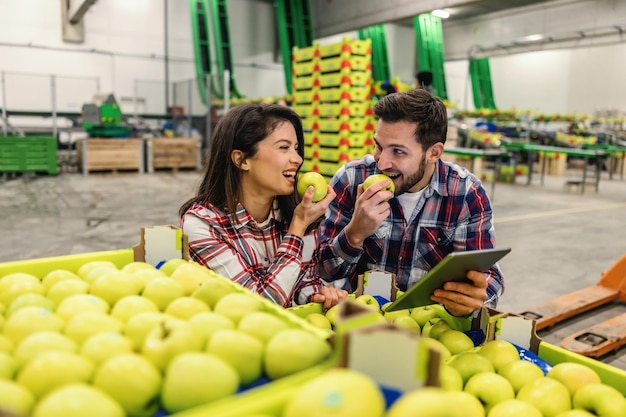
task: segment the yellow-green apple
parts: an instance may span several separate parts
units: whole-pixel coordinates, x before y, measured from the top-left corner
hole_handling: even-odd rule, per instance
[[[224,295],[215,305],[214,312],[225,316],[232,320],[234,323],[238,324],[241,319],[248,314],[262,309],[262,303],[260,298],[248,293],[238,292]]]
[[[61,303],[62,300],[72,295],[81,294],[87,294],[89,290],[89,283],[81,280],[63,280],[65,281],[60,281],[52,285],[48,290],[45,296],[49,299],[57,306]]]
[[[159,310],[155,303],[148,298],[137,295],[128,295],[117,301],[111,310],[110,315],[118,319],[123,323],[127,323],[129,319],[138,314],[148,312],[159,312]]]
[[[183,320],[187,320],[197,314],[204,312],[209,312],[210,308],[202,301],[196,298],[188,296],[183,296],[174,300],[168,305],[164,311],[164,313]]]
[[[484,417],[484,410],[478,399],[469,394],[462,391],[448,391],[435,387],[427,387],[410,391],[401,396],[390,408],[385,417],[403,417],[417,415],[415,410],[419,410],[419,415],[425,417]]]
[[[451,329],[443,332],[439,335],[438,340],[447,347],[451,354],[454,355],[464,352],[468,351],[474,348],[474,344],[471,338],[464,333],[460,331]]]
[[[46,289],[39,281],[35,282],[27,281],[21,282],[15,282],[9,285],[3,290],[0,293],[0,303],[6,306],[10,306],[13,301],[18,297],[24,294],[37,294],[41,295],[45,294]]]
[[[66,324],[63,333],[72,339],[80,345],[81,345],[90,337],[96,334],[106,332],[121,332],[124,324],[119,320],[113,317],[101,313],[91,312],[85,312],[85,313],[74,315]]]
[[[393,180],[384,174],[374,174],[367,177],[363,183],[363,189],[366,190],[372,185],[376,183],[385,181],[389,181],[389,185],[383,189],[394,193],[395,187]]]
[[[573,400],[573,408],[583,409],[590,412],[595,415],[603,417],[613,417],[626,416],[626,399],[622,393],[611,386],[604,384],[588,384],[579,388],[574,395]]]
[[[89,294],[76,294],[63,299],[57,307],[55,313],[58,316],[67,321],[76,315],[88,312],[92,312],[104,314],[108,313],[110,309],[110,305],[102,299],[96,296]]]
[[[149,417],[154,415],[158,408],[159,402],[159,395],[162,381],[161,374],[152,362],[138,354],[130,353],[125,353],[110,358],[101,364],[94,376],[92,385],[106,393],[123,407],[127,415],[135,417]]]
[[[568,390],[561,382],[551,378],[543,377],[530,382],[524,385],[519,391],[516,397],[517,399],[531,403],[542,413],[544,417],[554,417],[563,412],[572,409],[572,400]]]
[[[146,336],[151,330],[165,320],[167,316],[160,312],[155,313],[148,312],[146,313],[140,313],[133,317],[124,325],[123,334],[131,340],[135,351],[140,351],[143,345]]]
[[[473,395],[463,391],[450,390],[452,391],[447,391],[448,397],[452,406],[450,407],[453,411],[453,415],[466,416],[485,416],[485,410],[481,402]]]
[[[333,368],[301,386],[291,397],[287,402],[281,416],[288,417],[348,416],[371,417],[379,417],[383,415],[385,410],[385,401],[381,391],[375,381],[364,373],[344,368]]]
[[[437,316],[437,310],[431,306],[427,305],[428,306],[422,306],[413,308],[410,313],[412,318],[422,327],[428,322],[433,319]]]
[[[86,416],[93,417],[125,417],[125,413],[122,407],[108,395],[103,392],[99,389],[83,383],[71,384],[62,387],[49,394],[36,405],[31,417],[82,417]]]
[[[556,379],[565,385],[572,397],[579,388],[588,384],[600,384],[602,381],[596,372],[592,369],[585,365],[573,362],[561,362],[553,366],[546,375],[547,377]]]
[[[94,335],[88,338],[82,345],[79,350],[80,355],[89,359],[97,366],[113,356],[130,353],[133,353],[133,344],[130,339],[117,332],[102,332]]]
[[[133,272],[132,274],[143,283],[144,289],[148,282],[155,278],[160,277],[168,277],[165,273],[159,270],[155,269],[144,269]]]
[[[90,287],[90,293],[101,298],[111,305],[114,305],[117,301],[126,296],[139,294],[143,288],[143,283],[137,278],[130,273],[122,271],[115,271],[104,274],[93,282]]]
[[[428,338],[424,337],[419,340],[419,344],[429,349],[434,350],[439,353],[441,361],[447,361],[452,356],[448,348],[444,344],[437,340],[432,338]]]
[[[113,263],[109,261],[90,261],[80,266],[76,274],[84,280],[89,273],[93,270],[100,267],[107,267],[110,269],[118,269],[118,267]]]
[[[572,409],[559,414],[555,417],[597,417],[596,414],[593,414],[587,411],[580,409]],[[538,416],[541,417],[541,415]]]
[[[109,273],[119,271],[117,267],[104,264],[96,266],[87,273],[87,275],[82,278],[84,281],[91,285],[93,283],[100,277]]]
[[[15,380],[19,384],[23,386],[31,392],[38,400],[48,393],[57,388],[72,383],[89,382],[93,376],[94,368],[94,364],[89,360],[74,353],[59,351],[48,351],[40,354],[31,359],[19,372]]]
[[[20,369],[33,358],[42,353],[50,351],[62,351],[72,353],[77,352],[78,346],[75,341],[64,335],[55,331],[40,331],[29,335],[25,338],[17,345],[13,354],[16,361],[16,366]]]
[[[320,328],[326,330],[332,330],[332,326],[328,318],[324,314],[318,313],[309,313],[304,319],[315,327]]]
[[[0,378],[0,410],[3,410],[9,416],[28,416],[35,402],[34,396],[24,387],[11,380]]]
[[[439,383],[442,389],[450,391],[454,390],[459,391],[463,391],[463,382],[462,378],[460,374],[456,369],[445,363],[442,363],[439,369]],[[433,338],[428,340],[434,340]]]
[[[439,318],[435,318],[430,320],[423,326],[422,331],[422,335],[433,338],[438,339],[441,334],[446,331],[452,329],[450,325],[444,320]]]
[[[205,341],[203,336],[195,332],[194,328],[187,322],[174,318],[166,316],[166,319],[150,331],[145,338],[141,352],[144,356],[150,360],[161,370],[165,370],[168,364],[173,358],[182,353],[187,352],[199,351],[204,347]]]
[[[0,292],[4,293],[11,285],[27,282],[33,284],[38,284],[42,282],[35,276],[31,274],[23,273],[17,273],[13,273],[6,275],[0,279]],[[1,303],[4,304],[6,307],[6,303]]]
[[[186,260],[181,258],[174,258],[165,262],[159,269],[161,271],[167,275],[167,276],[171,276],[176,269],[181,265],[190,263]]]
[[[501,339],[496,339],[487,342],[479,348],[478,353],[488,358],[491,362],[496,372],[497,372],[504,366],[510,362],[520,361],[519,353],[516,347],[508,341]]]
[[[173,279],[182,284],[185,289],[185,295],[190,295],[194,292],[206,281],[211,278],[207,268],[194,263],[186,263],[178,266],[170,276]]]
[[[337,304],[331,307],[325,312],[325,316],[331,324],[332,326],[336,326],[339,317],[340,309],[340,303]]]
[[[528,361],[521,360],[510,362],[500,368],[498,374],[503,375],[511,384],[517,394],[522,386],[534,380],[545,377],[543,371],[535,364]]]
[[[261,377],[263,370],[263,358],[264,344],[257,338],[241,331],[235,330],[219,330],[213,334],[206,347],[206,352],[216,356],[222,359],[236,369],[240,377],[240,381],[242,385],[248,385],[257,380]]]
[[[513,388],[507,379],[496,373],[490,373],[485,372],[476,374],[469,378],[464,387],[464,391],[473,395],[479,399],[488,413],[493,406],[503,401],[508,400],[515,399],[515,393]]]
[[[264,358],[265,373],[272,380],[292,374],[311,367],[321,362],[329,356],[331,351],[330,345],[326,341],[311,333],[302,329],[293,328],[282,331],[276,334],[267,344],[265,349]]]
[[[14,350],[15,346],[14,344],[9,338],[2,334],[0,334],[0,352],[3,352],[11,354]],[[2,327],[0,327],[0,330],[2,330]]]
[[[59,317],[49,310],[44,308],[34,307],[25,307],[17,311],[6,320],[3,329],[3,334],[8,338],[16,345],[24,338],[33,333],[46,330],[60,332],[63,328],[65,324],[64,320]]]
[[[17,364],[15,358],[7,353],[3,352],[0,352],[0,379],[5,379],[12,380],[15,373],[17,369]]]
[[[393,322],[395,319],[399,317],[406,316],[410,317],[410,312],[408,309],[386,312],[383,305],[380,310],[384,313],[383,314],[384,318],[388,321]],[[415,323],[419,325],[417,322]]]
[[[194,352],[181,354],[172,360],[166,370],[161,395],[161,400],[165,409],[171,413],[175,413],[209,403],[234,394],[239,387],[240,382],[238,373],[234,368],[223,360],[213,355],[206,353]]]
[[[356,296],[355,302],[356,302],[369,308],[373,310],[374,311],[379,312],[380,310],[380,305],[374,296],[368,294],[364,294],[357,297]]]
[[[147,282],[141,294],[144,297],[153,301],[160,311],[164,311],[167,306],[174,300],[185,295],[185,289],[179,282],[167,277],[162,278],[158,277]]]
[[[76,274],[68,270],[62,269],[57,269],[49,272],[42,278],[41,282],[48,291],[52,286],[58,282],[66,280],[80,280],[81,278]]]
[[[133,273],[133,274],[139,271],[147,270],[156,271],[157,269],[152,265],[146,262],[138,261],[134,261],[124,265],[121,269],[121,270],[126,272]]]
[[[207,344],[209,342],[213,334],[220,330],[228,329],[233,330],[236,326],[232,321],[226,317],[213,312],[203,312],[195,315],[188,320],[188,323],[194,328],[195,332],[202,336]]]
[[[449,363],[454,368],[462,375],[464,386],[472,375],[484,372],[489,372],[494,373],[495,371],[490,361],[486,358],[474,352],[463,352],[452,357]]]
[[[16,297],[8,307],[5,316],[8,317],[21,308],[29,306],[42,307],[47,309],[51,311],[55,310],[56,306],[51,300],[40,294],[27,293]]]
[[[408,315],[404,315],[404,316],[397,317],[394,321],[393,319],[393,324],[399,327],[409,329],[414,332],[420,334],[421,332],[420,326],[415,321],[415,320]]]
[[[327,194],[328,189],[327,183],[324,177],[320,174],[316,172],[306,172],[298,176],[297,185],[297,190],[300,196],[304,196],[308,187],[312,186],[314,190],[312,201],[317,202],[323,199]]]
[[[488,417],[542,417],[541,413],[534,405],[517,399],[510,399],[501,402],[493,406],[488,413]]]
[[[218,301],[224,296],[231,293],[238,292],[237,288],[224,278],[215,277],[207,280],[191,295],[203,301],[213,310]]]
[[[273,314],[261,311],[256,311],[245,316],[238,322],[237,330],[241,331],[257,338],[264,344],[278,332],[289,328],[289,326],[284,320]]]

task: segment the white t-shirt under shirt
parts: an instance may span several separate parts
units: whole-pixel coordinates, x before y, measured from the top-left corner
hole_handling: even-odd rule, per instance
[[[405,192],[405,193],[399,195],[397,198],[402,208],[405,220],[408,223],[414,210],[416,206],[418,201],[424,192],[425,192],[426,188],[414,193]]]

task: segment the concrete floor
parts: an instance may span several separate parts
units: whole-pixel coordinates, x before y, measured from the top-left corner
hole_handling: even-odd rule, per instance
[[[514,249],[500,263],[506,278],[506,291],[498,307],[501,311],[520,312],[553,298],[596,283],[603,272],[626,254],[626,180],[615,177],[610,181],[605,173],[598,193],[590,185],[584,194],[564,188],[564,177],[546,177],[542,187],[537,177],[531,186],[525,185],[525,178],[518,178],[516,184],[497,183],[493,199],[498,246]],[[90,174],[64,173],[57,176],[22,176],[14,178],[0,177],[0,262],[127,248],[139,242],[139,231],[142,226],[178,224],[177,211],[182,202],[191,196],[201,176],[199,172],[159,172],[154,174]],[[626,311],[626,302],[615,302],[608,306],[539,334],[544,340],[557,345],[567,335]],[[626,370],[626,347],[605,357],[601,361]],[[567,177],[580,177],[580,172],[567,172]]]

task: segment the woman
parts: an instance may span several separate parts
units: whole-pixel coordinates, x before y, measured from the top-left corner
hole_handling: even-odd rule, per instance
[[[234,107],[219,122],[213,135],[207,167],[197,195],[182,205],[180,210],[182,229],[188,235],[190,256],[196,261],[284,307],[311,302],[322,302],[326,310],[347,295],[345,291],[325,286],[319,277],[319,269],[314,254],[318,246],[318,224],[335,194],[329,186],[327,197],[316,203],[312,203],[313,187],[309,187],[301,200],[295,189],[297,172],[303,161],[304,136],[300,118],[290,108],[272,104],[249,104]]]

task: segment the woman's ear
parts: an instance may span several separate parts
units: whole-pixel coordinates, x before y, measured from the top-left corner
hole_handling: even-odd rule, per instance
[[[440,159],[443,153],[444,149],[444,144],[440,142],[436,143],[430,147],[427,153],[427,158],[430,162],[434,162],[439,159]]]
[[[231,159],[234,165],[240,169],[244,170],[248,170],[247,164],[244,153],[242,151],[238,150],[233,150],[231,153]]]

